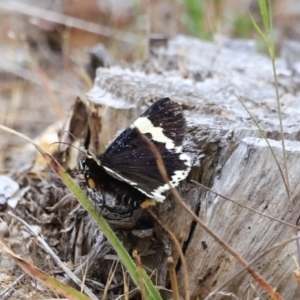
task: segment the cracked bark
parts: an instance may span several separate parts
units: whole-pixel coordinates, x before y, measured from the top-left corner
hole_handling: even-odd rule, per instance
[[[249,262],[261,251],[278,242],[294,236],[291,228],[253,213],[191,184],[189,180],[195,180],[226,196],[274,217],[290,222],[291,216],[283,183],[276,165],[267,146],[247,113],[242,107],[236,96],[240,97],[258,120],[269,139],[281,164],[283,161],[271,64],[268,58],[249,51],[226,48],[219,49],[213,44],[201,42],[195,39],[178,36],[169,40],[167,48],[154,49],[155,54],[146,61],[124,68],[117,66],[98,69],[94,87],[88,95],[92,143],[92,148],[95,153],[101,153],[110,141],[144,111],[151,99],[169,96],[172,100],[182,102],[188,125],[188,131],[184,147],[193,159],[193,167],[187,180],[180,185],[179,191],[186,203],[212,229]],[[166,201],[158,206],[159,215],[163,221],[173,232],[184,249],[189,270],[192,299],[202,298],[233,275],[241,266],[199,227],[192,220],[170,196]],[[277,62],[285,137],[291,189],[294,196],[295,210],[299,212],[300,178],[300,149],[299,136],[300,122],[298,87],[298,80],[287,68],[280,58]],[[258,262],[254,267],[285,299],[299,299],[300,294],[292,272],[295,266],[292,256],[297,252],[294,242],[269,254]],[[233,293],[240,297],[249,291],[251,297],[252,292],[249,281],[253,282],[249,274],[245,273],[233,281],[224,291]],[[144,263],[153,267],[155,264],[164,279],[167,267],[164,259],[154,263],[145,258]],[[177,261],[179,287],[183,291],[182,269]],[[178,261],[178,255],[173,248],[174,260]],[[97,116],[96,122],[91,116]],[[150,259],[157,260],[157,255]]]

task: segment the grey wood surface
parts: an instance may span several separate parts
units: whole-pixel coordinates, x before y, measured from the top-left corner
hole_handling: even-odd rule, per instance
[[[95,123],[92,130],[94,152],[101,153],[118,132],[126,127],[150,104],[150,100],[167,96],[182,103],[188,124],[187,136],[184,147],[193,159],[193,168],[187,180],[180,185],[179,191],[186,202],[211,229],[231,246],[248,262],[262,251],[274,244],[294,236],[290,227],[253,213],[200,188],[191,183],[191,179],[199,182],[226,196],[255,209],[287,222],[291,222],[291,213],[282,179],[269,149],[252,120],[237,99],[238,95],[257,119],[268,137],[281,165],[283,166],[282,149],[271,62],[268,58],[250,50],[230,48],[230,43],[226,43],[226,49],[220,41],[213,43],[206,43],[190,38],[180,36],[170,39],[166,48],[154,48],[147,60],[130,65],[98,69],[94,87],[88,94],[88,103],[91,113],[90,123]],[[243,267],[197,225],[193,221],[170,196],[166,201],[158,207],[159,215],[167,226],[174,232],[184,249],[189,269],[192,299],[202,299]],[[300,145],[299,141],[300,117],[299,78],[287,68],[284,60],[278,59],[276,66],[278,75],[290,186],[294,199],[296,215],[299,216],[300,171]],[[286,246],[270,253],[253,266],[285,299],[300,299],[300,293],[292,274],[296,266],[292,256],[297,254],[295,241]],[[256,295],[249,283],[258,286],[246,271],[222,291],[234,293],[239,299],[254,299]],[[183,295],[183,282],[182,271],[179,266],[178,277],[180,289]],[[166,269],[165,262],[159,261],[160,267],[164,275]],[[174,259],[178,258],[177,251],[173,249]],[[258,287],[258,294],[265,295],[263,291]]]

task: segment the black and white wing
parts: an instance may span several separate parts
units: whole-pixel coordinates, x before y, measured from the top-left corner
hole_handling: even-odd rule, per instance
[[[161,202],[166,198],[161,194],[169,189],[169,186],[163,179],[158,169],[154,155],[147,145],[140,136],[138,130],[152,141],[161,155],[171,184],[174,187],[178,185],[180,181],[186,178],[190,170],[191,166],[190,157],[186,154],[182,152],[182,145],[185,133],[186,126],[181,105],[168,98],[162,98],[156,102],[147,110],[129,127],[121,133],[99,158],[103,167],[107,173],[117,179],[128,183],[152,199]]]

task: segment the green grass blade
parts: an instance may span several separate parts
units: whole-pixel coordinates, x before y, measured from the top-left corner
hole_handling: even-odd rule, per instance
[[[285,179],[284,173],[282,169],[275,153],[271,145],[270,144],[268,139],[265,133],[260,126],[256,118],[255,117],[247,107],[239,96],[236,95],[236,96],[238,100],[246,111],[258,129],[261,135],[266,142],[269,148],[277,166],[283,181],[286,191],[288,191],[288,187],[287,183]]]
[[[256,31],[259,35],[265,44],[268,45],[268,41],[265,36],[261,29],[260,29],[258,25],[252,16],[250,14],[250,17],[252,21],[254,27]]]
[[[104,234],[115,250],[117,252],[120,259],[126,268],[132,279],[135,282],[136,286],[139,286],[139,275],[137,271],[137,267],[124,247],[113,231],[102,216],[98,214],[93,203],[88,199],[81,189],[71,177],[57,161],[49,154],[33,141],[24,135],[16,131],[5,126],[0,124],[0,129],[18,136],[33,144],[37,150],[41,153],[48,164],[57,174],[65,184],[76,197],[81,204],[95,220]],[[162,300],[162,299],[158,291],[145,271],[144,269],[141,273],[146,289],[146,293],[147,299],[156,300]]]
[[[191,34],[201,39],[208,39],[212,36],[207,31],[207,29],[205,25],[205,1],[203,0],[184,0],[183,3],[185,7],[186,11],[186,15],[184,18],[184,22],[187,29]]]
[[[267,5],[265,0],[258,0],[259,9],[262,17],[262,22],[263,20],[264,27],[267,32],[269,32],[270,29],[269,24],[269,13]]]
[[[136,285],[139,286],[139,275],[137,271],[137,267],[124,247],[113,231],[102,216],[98,214],[93,203],[89,201],[89,200],[80,188],[74,181],[67,172],[60,167],[62,170],[57,172],[60,177],[67,187],[71,190],[82,205],[95,220],[96,221],[106,237],[113,247],[132,278]],[[145,271],[141,272],[145,285],[146,289],[147,299],[154,299],[160,300],[162,299],[158,291],[153,284],[151,280]],[[50,163],[51,166],[54,170],[58,170]]]
[[[276,60],[275,59],[275,54],[274,37],[273,23],[273,19],[274,18],[270,17],[269,20],[269,54],[272,61]],[[272,8],[271,1],[269,0],[268,2],[269,16],[270,16],[274,15],[272,13]]]

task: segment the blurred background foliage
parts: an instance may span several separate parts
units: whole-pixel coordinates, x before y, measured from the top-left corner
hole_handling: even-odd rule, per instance
[[[131,62],[147,57],[149,36],[154,34],[163,37],[171,37],[177,34],[183,34],[214,42],[220,47],[232,39],[256,42],[256,50],[266,51],[253,26],[250,15],[259,23],[261,19],[257,0],[125,0],[12,0],[0,0],[0,45],[1,49],[0,64],[0,123],[5,124],[33,137],[55,121],[64,117],[77,95],[84,98],[93,84],[93,79],[85,68],[91,59],[88,54],[95,45],[103,44],[112,61],[118,62],[123,61]],[[276,54],[280,55],[281,47],[285,40],[300,40],[300,2],[296,0],[272,0]],[[0,143],[6,145],[14,142],[3,139]]]
[[[80,48],[90,47],[100,42],[110,46],[115,42],[114,31],[124,31],[124,39],[129,33],[134,34],[134,39],[142,39],[151,33],[168,35],[181,34],[187,34],[205,40],[212,40],[216,34],[245,39],[252,39],[257,37],[248,14],[253,15],[257,19],[259,12],[257,0],[242,0],[238,1],[228,0],[155,0],[151,1],[131,0],[91,0],[87,1],[71,0],[19,0],[20,5],[14,5],[16,1],[2,0],[0,4],[2,42],[8,39],[17,39],[25,35],[30,37],[32,43],[42,36],[38,31],[43,32],[55,48],[55,43],[61,44],[67,39],[68,46]],[[300,3],[296,0],[272,0],[276,44],[280,48],[280,44],[284,38],[299,39],[300,33],[299,27],[300,13]],[[124,47],[123,53],[116,51],[116,55],[121,55],[123,59],[136,59],[131,47]],[[48,19],[43,18],[43,14],[35,13],[35,8],[57,13],[59,16]],[[112,30],[109,34],[105,28],[88,28],[86,23],[79,24],[81,19],[92,23],[91,24],[104,26]],[[74,17],[76,19],[66,25],[61,19],[61,15]],[[12,8],[7,10],[7,6]]]

